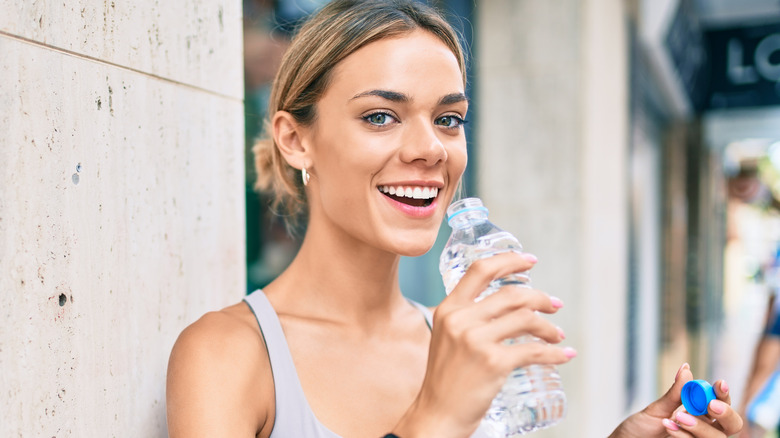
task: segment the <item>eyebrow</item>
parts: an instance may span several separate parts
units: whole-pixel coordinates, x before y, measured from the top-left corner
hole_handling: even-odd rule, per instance
[[[375,96],[379,97],[395,102],[403,103],[408,102],[411,100],[408,96],[402,93],[386,90],[376,89],[364,92],[355,95],[350,101],[361,97],[371,96]]]
[[[374,89],[360,93],[354,96],[350,100],[368,96],[376,96],[393,102],[404,103],[410,102],[411,98],[405,94],[398,92],[378,89]],[[439,99],[438,105],[449,105],[468,100],[467,96],[463,93],[460,92],[448,94]]]
[[[452,93],[442,97],[439,101],[439,105],[449,105],[460,102],[464,101],[468,101],[467,96],[463,93]]]

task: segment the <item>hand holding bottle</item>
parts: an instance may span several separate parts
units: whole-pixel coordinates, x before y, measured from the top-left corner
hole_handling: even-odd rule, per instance
[[[478,426],[510,372],[519,367],[531,364],[563,364],[575,356],[574,350],[553,346],[563,340],[563,331],[536,312],[551,314],[563,307],[561,301],[534,289],[505,286],[479,302],[474,301],[492,282],[513,273],[528,271],[535,263],[535,258],[531,255],[508,252],[474,262],[447,298],[435,310],[430,351],[425,380],[416,401],[393,432],[402,437],[429,436],[468,437]],[[547,342],[543,343],[506,344],[503,340],[530,334]]]
[[[557,424],[565,416],[566,400],[559,374],[554,366],[532,361],[512,370],[488,410],[482,422],[484,434],[492,438],[517,438],[529,432]],[[453,229],[440,258],[440,270],[447,293],[454,289],[466,270],[476,262],[508,252],[522,253],[523,249],[517,238],[488,220],[488,211],[479,198],[466,198],[455,202],[448,207],[448,223]],[[495,293],[503,286],[515,286],[519,295],[530,286],[530,278],[525,271],[512,271],[489,283],[476,300],[481,300]],[[542,339],[527,334],[503,340],[509,344],[534,344],[545,343]]]

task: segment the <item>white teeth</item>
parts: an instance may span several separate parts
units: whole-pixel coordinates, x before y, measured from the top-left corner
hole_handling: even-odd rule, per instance
[[[407,187],[399,186],[395,187],[391,186],[380,186],[379,188],[381,192],[393,195],[417,199],[428,199],[435,198],[438,194],[438,188],[432,187]]]

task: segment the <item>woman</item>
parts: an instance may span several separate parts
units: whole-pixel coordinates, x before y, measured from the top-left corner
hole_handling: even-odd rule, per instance
[[[244,437],[380,437],[390,432],[399,437],[470,437],[511,369],[530,364],[563,364],[575,356],[574,349],[557,347],[564,333],[536,313],[555,313],[563,304],[543,293],[507,287],[476,304],[473,299],[495,278],[530,269],[536,261],[532,255],[504,254],[476,262],[429,319],[429,311],[405,300],[397,283],[399,256],[418,256],[432,248],[446,208],[454,196],[467,161],[463,126],[468,106],[463,55],[453,30],[433,11],[414,2],[338,0],[327,5],[303,27],[287,52],[273,87],[269,112],[272,141],[259,143],[255,150],[260,187],[275,192],[278,206],[307,215],[307,230],[299,252],[289,268],[266,288],[250,295],[244,302],[206,315],[182,332],[171,354],[167,393],[169,430],[172,437],[215,436]],[[679,406],[680,386],[692,376],[683,366],[670,393],[649,408],[621,423],[614,436],[725,436],[741,427],[720,384],[716,384],[723,413],[715,415],[716,423],[690,417],[697,425],[686,425],[687,416],[663,423]],[[507,346],[501,340],[529,333],[549,342]]]

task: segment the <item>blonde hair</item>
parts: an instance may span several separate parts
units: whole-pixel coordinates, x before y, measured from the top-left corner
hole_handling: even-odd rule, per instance
[[[298,170],[291,167],[283,158],[271,135],[270,120],[277,111],[288,111],[300,125],[310,126],[316,120],[316,104],[328,86],[332,70],[340,61],[367,44],[382,39],[406,34],[416,29],[428,31],[439,38],[456,55],[465,86],[466,80],[465,56],[455,31],[436,10],[411,0],[336,0],[327,4],[301,27],[284,56],[272,86],[269,102],[268,115],[264,123],[265,137],[257,141],[253,147],[257,175],[255,189],[272,194],[271,208],[275,211],[285,210],[287,223],[294,225],[305,209],[305,195]]]

